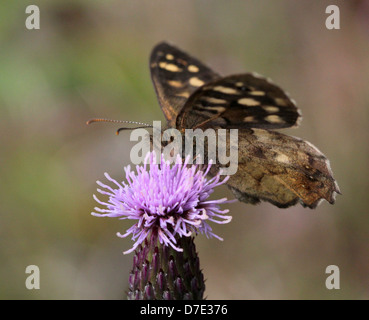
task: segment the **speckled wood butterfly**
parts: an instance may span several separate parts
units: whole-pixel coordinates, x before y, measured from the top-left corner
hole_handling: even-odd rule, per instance
[[[254,73],[247,73],[222,77],[196,59],[167,43],[160,43],[153,49],[150,59],[151,76],[161,107],[169,126],[182,131],[187,128],[199,128],[204,130],[208,128],[238,129],[238,172],[230,177],[227,184],[239,201],[255,204],[263,200],[282,208],[290,207],[300,201],[303,206],[315,208],[323,198],[333,205],[336,193],[340,193],[339,187],[333,177],[328,160],[317,148],[307,141],[271,130],[297,126],[301,116],[293,100],[281,89],[269,80]],[[220,168],[215,166],[214,171]]]

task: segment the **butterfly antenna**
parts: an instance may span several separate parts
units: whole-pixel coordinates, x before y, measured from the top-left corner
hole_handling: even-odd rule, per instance
[[[135,121],[122,120],[118,120],[101,118],[95,118],[87,121],[86,124],[88,125],[92,123],[99,122],[121,123],[123,123],[139,125],[139,127],[135,127],[131,128],[129,127],[125,127],[119,128],[116,132],[117,135],[119,135],[120,131],[127,130],[131,130],[143,128],[152,128],[153,126],[149,124],[144,123]]]

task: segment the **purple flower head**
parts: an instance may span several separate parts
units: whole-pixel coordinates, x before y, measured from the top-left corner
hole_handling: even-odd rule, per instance
[[[101,202],[94,194],[94,199],[107,209],[95,208],[98,213],[92,212],[93,216],[117,217],[124,219],[136,220],[135,224],[123,234],[117,233],[119,237],[126,237],[131,234],[135,243],[132,248],[124,252],[125,254],[134,251],[151,233],[158,238],[161,244],[172,246],[177,251],[183,250],[176,246],[176,235],[180,237],[200,233],[204,234],[208,237],[215,237],[220,240],[224,240],[213,233],[208,221],[223,224],[231,221],[231,216],[224,216],[230,210],[220,210],[219,204],[231,202],[225,198],[217,200],[207,200],[214,188],[226,182],[229,176],[221,181],[219,173],[211,179],[205,178],[211,167],[210,163],[204,172],[198,165],[188,165],[190,157],[183,162],[178,154],[175,164],[170,165],[161,154],[161,165],[156,164],[156,154],[152,152],[147,155],[143,166],[136,166],[136,174],[128,165],[125,169],[127,183],[120,184],[105,173],[106,178],[116,185],[116,189],[97,181],[104,190],[98,189],[99,193],[110,196],[108,202]]]

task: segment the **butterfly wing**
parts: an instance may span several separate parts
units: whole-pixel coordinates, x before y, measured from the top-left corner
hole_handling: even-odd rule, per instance
[[[333,205],[336,193],[341,193],[333,176],[328,159],[314,146],[309,142],[277,132],[261,129],[238,129],[238,145],[233,147],[238,147],[238,171],[228,179],[227,184],[239,200],[248,203],[257,203],[261,200],[267,201],[279,207],[284,208],[294,205],[299,201],[305,206],[315,208],[323,198]],[[219,164],[212,169],[214,175],[220,168]],[[227,149],[233,148],[228,140]]]
[[[297,125],[301,117],[300,113],[294,102],[284,91],[267,79],[261,77],[253,73],[245,73],[247,74],[234,75],[218,79],[201,87],[190,96],[177,118],[176,126],[180,129],[189,128],[203,128],[216,126],[223,128],[253,128],[276,129],[291,127]]]
[[[323,198],[330,203],[334,202],[336,193],[340,193],[338,186],[332,175],[328,159],[315,147],[306,141],[269,130],[290,127],[298,125],[301,115],[294,102],[285,92],[269,80],[252,73],[230,76],[222,78],[199,61],[180,50],[166,43],[161,43],[153,49],[150,60],[151,75],[159,102],[169,125],[178,129],[215,128],[238,129],[238,146],[231,146],[228,140],[227,150],[238,148],[238,171],[226,182],[239,200],[250,203],[256,203],[262,200],[268,201],[277,206],[285,208],[295,204],[299,201],[305,206],[315,208]],[[212,174],[216,174],[222,166],[218,163],[212,167]]]
[[[164,42],[157,45],[152,51],[150,59],[150,66],[152,81],[157,94],[158,100],[169,126],[174,127],[179,113],[183,108],[190,95],[200,86],[206,83],[213,81],[220,76],[214,72],[199,61],[186,53],[167,43]]]

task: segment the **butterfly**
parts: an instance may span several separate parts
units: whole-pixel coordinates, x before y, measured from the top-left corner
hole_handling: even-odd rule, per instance
[[[324,199],[333,205],[337,193],[340,194],[339,187],[333,176],[328,159],[313,145],[307,141],[280,133],[273,130],[298,126],[301,116],[300,112],[295,103],[283,90],[269,80],[255,73],[245,73],[223,77],[190,55],[170,44],[163,42],[153,48],[150,58],[151,77],[159,103],[169,126],[182,132],[188,128],[238,129],[238,171],[227,180],[228,186],[239,201],[255,204],[263,200],[281,208],[286,208],[300,202],[304,207],[315,208]],[[221,167],[217,163],[212,171],[213,175]]]

